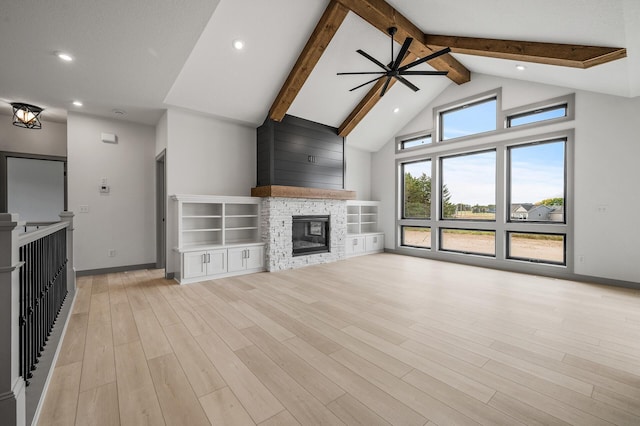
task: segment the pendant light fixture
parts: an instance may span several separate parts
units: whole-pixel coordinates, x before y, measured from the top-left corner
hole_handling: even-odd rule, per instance
[[[42,125],[39,117],[43,109],[37,106],[24,103],[17,103],[11,103],[13,110],[13,125],[20,127],[31,129],[41,129]]]

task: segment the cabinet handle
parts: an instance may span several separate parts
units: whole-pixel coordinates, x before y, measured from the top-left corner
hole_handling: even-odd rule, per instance
[[[207,254],[207,263],[211,263],[210,259],[210,255],[208,252]]]
[[[246,258],[249,259],[250,257],[250,250],[248,249],[246,250],[247,254]]]

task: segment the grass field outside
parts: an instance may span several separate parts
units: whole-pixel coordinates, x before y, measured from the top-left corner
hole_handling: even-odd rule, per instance
[[[511,233],[510,238],[510,257],[529,259],[558,263],[564,263],[564,237],[559,235]],[[451,229],[444,229],[443,249],[453,251],[493,255],[495,254],[495,234],[491,231],[486,231]],[[431,244],[431,232],[430,228],[408,227],[403,227],[403,245],[418,247],[429,248]]]

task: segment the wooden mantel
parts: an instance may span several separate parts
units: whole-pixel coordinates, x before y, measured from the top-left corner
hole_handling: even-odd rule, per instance
[[[324,189],[319,188],[301,187],[273,185],[266,186],[262,186],[251,188],[251,197],[269,197],[292,198],[324,199],[347,200],[351,200],[356,199],[356,192],[348,190]]]

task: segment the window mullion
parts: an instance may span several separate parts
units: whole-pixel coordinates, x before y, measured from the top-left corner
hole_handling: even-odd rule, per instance
[[[505,231],[506,217],[506,213],[507,183],[506,169],[507,169],[507,148],[503,146],[496,149],[496,174],[495,223],[495,227],[496,255],[496,259],[506,259],[506,235]]]

